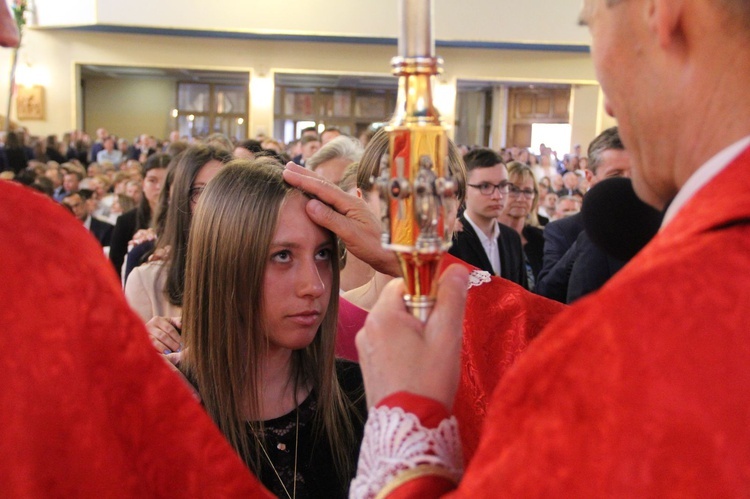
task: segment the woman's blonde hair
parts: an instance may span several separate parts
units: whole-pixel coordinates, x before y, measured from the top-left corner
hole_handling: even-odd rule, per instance
[[[253,160],[233,160],[208,184],[196,208],[190,232],[183,306],[183,333],[185,340],[184,369],[189,378],[195,382],[207,411],[232,445],[256,473],[260,473],[260,443],[248,431],[248,415],[262,415],[260,392],[264,376],[261,360],[268,350],[268,340],[264,332],[263,305],[267,300],[279,298],[265,296],[263,286],[269,248],[276,230],[280,208],[288,197],[305,195],[285,183],[282,177],[283,168],[271,158],[260,158]],[[292,357],[292,387],[309,386],[315,392],[317,407],[314,419],[315,434],[326,433],[338,475],[348,478],[353,474],[353,465],[350,461],[351,450],[356,441],[349,408],[350,403],[338,384],[334,352],[338,310],[339,266],[337,258],[331,258],[333,278],[328,309],[313,342],[304,349],[294,351]],[[252,431],[263,431],[262,422],[252,421]],[[338,254],[336,238],[332,236],[334,255]]]
[[[539,201],[539,187],[531,167],[523,163],[516,161],[511,161],[506,165],[508,173],[508,178],[510,182],[515,183],[526,178],[531,178],[533,185],[534,195],[529,214],[527,216],[526,224],[536,227],[541,227],[537,214],[537,209]]]

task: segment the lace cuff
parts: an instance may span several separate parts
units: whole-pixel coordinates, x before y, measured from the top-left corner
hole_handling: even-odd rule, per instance
[[[455,417],[443,420],[436,428],[430,429],[423,426],[415,414],[405,412],[399,407],[392,408],[380,406],[369,411],[359,458],[357,474],[350,487],[350,498],[374,498],[391,482],[403,473],[412,471],[418,468],[436,470],[435,474],[449,477],[457,483],[463,473],[461,445],[457,422]]]
[[[483,284],[491,282],[491,275],[489,272],[480,270],[473,270],[469,275],[469,279],[467,287],[469,289],[473,287],[477,287]]]

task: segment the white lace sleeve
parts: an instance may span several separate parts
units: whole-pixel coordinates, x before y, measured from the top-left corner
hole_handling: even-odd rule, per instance
[[[425,466],[440,469],[442,474],[458,482],[463,472],[462,452],[457,420],[453,417],[444,420],[434,429],[425,428],[414,414],[405,412],[400,408],[377,407],[369,410],[359,457],[357,475],[350,486],[350,498],[356,499],[373,498],[400,474]]]

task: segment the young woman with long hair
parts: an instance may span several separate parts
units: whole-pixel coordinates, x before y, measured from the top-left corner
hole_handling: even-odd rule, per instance
[[[145,322],[156,316],[173,317],[180,315],[182,303],[188,238],[194,209],[203,190],[208,182],[231,158],[230,153],[210,146],[198,145],[189,148],[179,155],[170,167],[167,177],[168,188],[161,193],[155,221],[157,232],[156,251],[161,255],[159,259],[137,267],[129,274],[125,287],[125,293],[129,303]]]
[[[138,230],[149,228],[153,226],[153,217],[166,174],[167,167],[171,158],[165,154],[157,154],[150,156],[144,167],[143,195],[139,204],[136,208],[120,216],[114,228],[110,246],[109,256],[119,277],[123,262],[128,250],[128,244]]]
[[[357,364],[334,359],[339,283],[338,243],[334,235],[310,221],[303,208],[309,197],[282,181],[282,167],[273,160],[262,158],[252,161],[234,160],[215,176],[203,192],[192,220],[187,257],[183,304],[182,333],[185,343],[179,367],[198,390],[204,407],[233,446],[265,486],[280,497],[345,497],[355,470],[365,411],[362,377]]]

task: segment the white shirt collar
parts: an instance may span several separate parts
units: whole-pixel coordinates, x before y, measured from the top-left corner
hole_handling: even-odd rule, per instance
[[[86,230],[90,230],[91,224],[91,218],[92,218],[89,214],[83,224]]]
[[[493,224],[492,237],[488,238],[484,231],[480,229],[478,225],[470,218],[468,211],[464,211],[464,216],[474,229],[483,245],[492,241],[496,241],[500,234],[498,223],[496,220],[493,220]]]
[[[488,237],[469,216],[468,212],[464,212],[464,216],[474,229],[478,236],[494,272],[496,275],[500,275],[501,271],[501,262],[498,239],[500,235],[499,223],[495,220],[493,220],[493,225],[492,236]]]
[[[707,184],[745,150],[750,146],[750,135],[732,144],[721,151],[712,157],[691,175],[687,181],[682,187],[668,208],[664,216],[661,228],[665,228],[684,206],[701,188]]]

